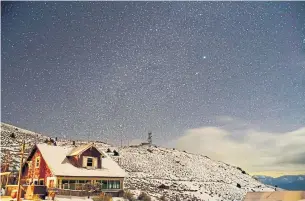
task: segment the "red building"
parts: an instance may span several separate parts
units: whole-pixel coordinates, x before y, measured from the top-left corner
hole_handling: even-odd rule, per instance
[[[51,188],[76,190],[83,190],[85,184],[91,184],[93,185],[99,183],[103,192],[106,192],[114,194],[123,189],[123,184],[126,173],[123,169],[104,152],[100,151],[93,143],[88,144],[73,148],[69,148],[44,144],[38,144],[33,147],[22,169],[22,179],[28,184],[34,183],[34,185],[41,186],[47,186],[47,188]]]

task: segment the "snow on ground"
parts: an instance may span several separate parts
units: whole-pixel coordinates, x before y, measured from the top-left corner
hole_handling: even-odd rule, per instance
[[[95,142],[96,146],[105,152],[109,147],[111,151],[118,150],[120,155],[119,157],[108,154],[121,165],[121,167],[127,171],[128,175],[124,182],[125,187],[137,196],[143,191],[148,193],[154,200],[158,200],[163,194],[169,200],[181,200],[185,201],[190,200],[222,201],[242,200],[247,191],[274,191],[274,189],[263,184],[252,178],[249,174],[243,173],[241,169],[218,161],[215,161],[205,156],[188,153],[182,151],[158,147],[154,146],[150,147],[146,145],[125,147],[121,148],[114,147],[103,142]],[[18,167],[19,163],[19,157],[17,153],[20,149],[20,145],[24,134],[20,128],[1,123],[1,158],[4,155],[3,150],[9,150],[13,156],[12,164]],[[27,142],[31,147],[35,142],[41,143],[49,137],[27,131]],[[72,141],[65,139],[58,139],[57,146],[73,147]],[[85,141],[74,141],[77,146],[88,142]],[[10,137],[10,133],[15,133],[17,137],[14,139]],[[158,188],[162,184],[169,189]],[[239,183],[240,187],[236,187]]]
[[[55,196],[55,201],[93,201],[91,198],[85,197],[69,196]]]
[[[120,165],[128,172],[129,176],[127,177],[125,186],[130,189],[146,191],[152,196],[159,198],[163,195],[173,201],[177,197],[183,200],[241,200],[247,191],[274,191],[274,189],[268,187],[257,181],[247,174],[243,174],[241,169],[221,162],[212,160],[205,156],[187,153],[182,151],[158,147],[151,147],[144,145],[145,146],[125,147],[119,150],[120,156]],[[163,189],[157,188],[162,184],[169,187],[169,189]],[[236,187],[239,184],[241,188]]]

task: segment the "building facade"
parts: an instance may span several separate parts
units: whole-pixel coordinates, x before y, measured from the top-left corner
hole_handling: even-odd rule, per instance
[[[93,186],[104,192],[114,194],[124,189],[124,180],[126,173],[121,167],[104,152],[100,151],[92,142],[78,147],[70,148],[44,144],[38,144],[33,147],[29,155],[22,168],[22,179],[25,184],[33,184],[37,186],[45,186],[48,188],[52,188],[67,190],[82,191],[88,188],[88,186]]]

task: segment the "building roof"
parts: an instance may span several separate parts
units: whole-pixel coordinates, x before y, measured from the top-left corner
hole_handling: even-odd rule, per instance
[[[69,156],[73,156],[78,155],[82,153],[91,147],[94,147],[99,151],[94,145],[93,143],[87,143],[89,144],[85,144],[74,148],[66,155]],[[100,153],[102,154],[101,151]]]
[[[80,167],[76,167],[70,163],[66,157],[69,152],[70,154],[73,149],[59,146],[55,146],[44,144],[37,144],[36,146],[40,151],[45,161],[54,175],[59,176],[78,176],[83,177],[81,176],[88,177],[126,177],[127,175],[125,171],[109,156],[106,153],[99,150],[104,156],[102,160],[102,169],[88,169]]]
[[[248,192],[245,197],[243,201],[300,201],[304,199],[305,199],[305,191],[276,191],[272,192]]]

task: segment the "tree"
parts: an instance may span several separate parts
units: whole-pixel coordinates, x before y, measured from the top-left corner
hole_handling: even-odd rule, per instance
[[[114,152],[113,150],[114,156],[119,156],[119,154],[115,149]]]
[[[129,201],[134,201],[135,199],[134,200],[134,196],[130,191],[126,190],[128,191],[125,191],[123,197]]]
[[[151,201],[151,199],[149,195],[144,192],[141,192],[139,196],[138,195],[138,200],[147,201]]]

